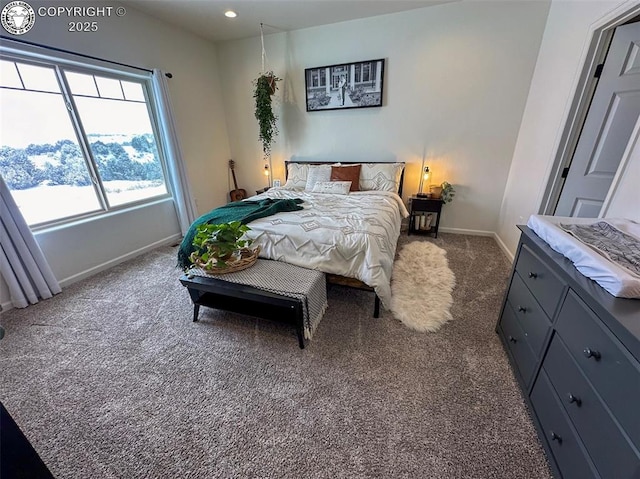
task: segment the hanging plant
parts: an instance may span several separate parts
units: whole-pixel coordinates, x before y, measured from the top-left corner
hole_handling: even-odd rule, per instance
[[[277,117],[273,111],[272,106],[272,96],[275,92],[277,88],[277,81],[281,80],[271,71],[267,71],[254,80],[254,91],[253,96],[255,100],[255,116],[258,121],[259,127],[259,139],[262,144],[265,159],[270,158],[272,144],[278,133],[277,124]]]
[[[265,67],[267,59],[264,41],[263,23],[260,23],[260,30],[262,66],[262,72],[258,78],[253,81],[254,87],[254,91],[253,96],[255,100],[255,116],[258,121],[259,127],[259,139],[262,144],[264,156],[264,160],[270,163],[271,155],[271,147],[274,140],[278,133],[277,124],[277,117],[273,111],[272,106],[272,96],[277,89],[277,82],[281,80],[273,72]]]

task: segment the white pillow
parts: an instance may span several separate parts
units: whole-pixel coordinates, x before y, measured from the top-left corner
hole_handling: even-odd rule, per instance
[[[360,190],[364,191],[369,190],[398,192],[400,178],[404,167],[403,163],[384,164],[382,163],[362,163],[360,175]]]
[[[309,164],[293,163],[289,163],[287,166],[287,181],[283,188],[290,189],[304,189],[306,185],[307,177],[309,168]]]
[[[351,187],[351,181],[319,181],[315,183],[312,191],[315,193],[329,193],[343,195],[348,195]]]
[[[308,168],[307,179],[305,187],[305,191],[313,191],[314,185],[318,182],[329,182],[331,178],[331,173],[332,169],[331,165],[313,165]]]

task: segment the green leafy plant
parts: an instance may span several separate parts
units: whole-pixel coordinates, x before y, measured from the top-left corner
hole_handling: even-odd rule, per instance
[[[271,154],[271,147],[274,140],[278,133],[277,124],[277,117],[273,111],[272,106],[272,96],[277,89],[277,82],[281,80],[271,71],[267,71],[254,80],[254,92],[253,96],[255,100],[255,116],[258,121],[259,127],[259,139],[262,143],[265,159],[269,158]]]
[[[448,203],[452,201],[454,196],[455,196],[455,190],[451,184],[445,181],[441,184],[442,191],[441,194],[441,198],[444,204]]]
[[[349,97],[354,103],[358,103],[362,97],[366,94],[366,91],[364,87],[360,86],[352,88],[349,88]]]
[[[315,93],[313,97],[308,99],[308,105],[310,110],[314,110],[320,108],[330,103],[331,97],[327,95],[325,91],[321,91]]]
[[[380,92],[371,92],[361,86],[359,86],[351,89],[350,88],[349,97],[353,103],[362,106],[376,105],[379,104],[380,98]]]
[[[209,266],[226,267],[229,261],[234,255],[241,256],[243,250],[252,244],[252,240],[243,237],[250,228],[239,221],[219,224],[203,224],[198,226],[196,232],[193,242],[193,246],[197,249],[190,255],[190,260],[195,264],[201,264]]]

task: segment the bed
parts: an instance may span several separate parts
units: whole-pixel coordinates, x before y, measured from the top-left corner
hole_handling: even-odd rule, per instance
[[[301,198],[304,202],[302,211],[285,212],[253,221],[248,225],[251,229],[247,234],[261,249],[260,257],[284,262],[326,273],[328,282],[375,291],[376,295],[375,316],[379,307],[378,298],[387,308],[391,297],[390,282],[401,222],[408,214],[400,196],[404,177],[404,163],[350,163],[340,162],[340,166],[362,165],[358,184],[365,191],[351,191],[347,193],[324,193],[308,188],[310,179],[320,169],[326,170],[337,163],[303,162],[286,162],[287,182],[283,187],[273,188],[249,199],[255,200],[264,198],[281,199]]]
[[[580,273],[596,282],[614,296],[626,298],[640,298],[640,224],[624,219],[602,218],[579,218],[532,215],[526,224],[553,249],[569,259]]]

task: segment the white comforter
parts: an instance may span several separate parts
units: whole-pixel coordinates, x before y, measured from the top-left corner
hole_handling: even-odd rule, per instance
[[[281,188],[273,188],[265,193],[249,199],[254,200],[268,197],[276,199],[302,198],[304,210],[280,213],[253,221],[248,226],[252,229],[246,235],[255,240],[254,244],[261,247],[260,257],[286,262],[298,266],[357,279],[372,287],[384,305],[388,307],[391,297],[390,282],[397,241],[400,233],[401,220],[409,215],[400,197],[396,193],[376,191],[353,192],[347,195],[313,193]]]

